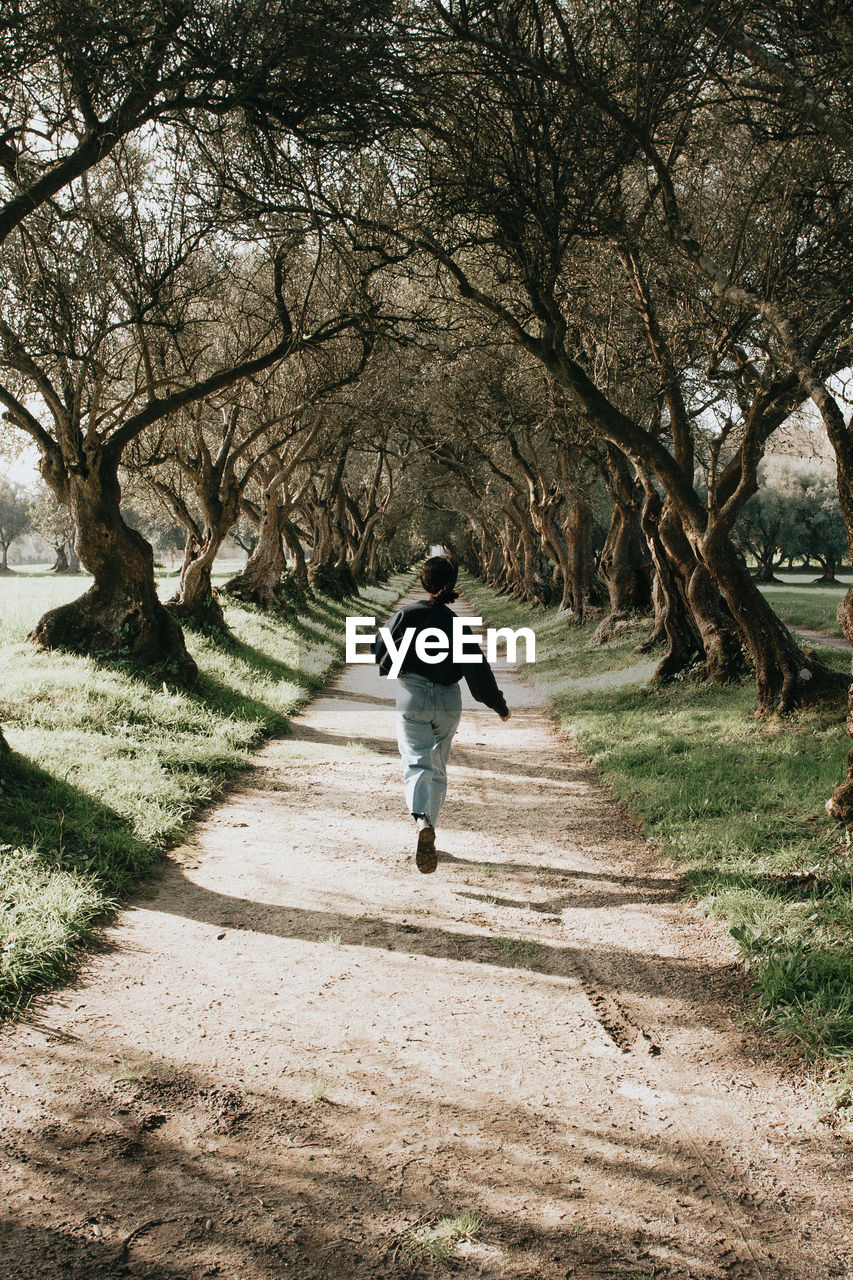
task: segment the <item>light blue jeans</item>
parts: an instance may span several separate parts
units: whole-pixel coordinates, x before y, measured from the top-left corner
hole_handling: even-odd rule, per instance
[[[461,717],[462,703],[459,683],[445,687],[417,674],[404,674],[399,677],[396,700],[398,744],[402,759],[406,798],[410,813],[425,815],[434,827],[445,798],[447,783],[446,770],[452,742]]]

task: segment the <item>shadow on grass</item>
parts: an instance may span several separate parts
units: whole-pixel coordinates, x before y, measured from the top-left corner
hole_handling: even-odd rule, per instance
[[[0,830],[6,843],[0,852],[0,1020],[17,1015],[39,991],[73,975],[83,947],[97,941],[97,928],[114,908],[119,895],[137,884],[158,865],[162,852],[156,844],[139,839],[128,822],[115,811],[24,758],[13,754],[4,763],[3,785],[0,789]]]
[[[176,691],[183,704],[177,712],[167,705],[163,722],[126,720],[122,708],[133,699],[128,682],[147,700],[146,691],[169,699],[162,675],[149,673],[118,655],[99,655],[98,666],[122,677],[106,698],[106,723],[86,706],[77,721],[72,714],[63,728],[83,733],[82,758],[68,759],[68,771],[89,779],[95,796],[60,777],[65,765],[48,770],[16,753],[4,761],[0,802],[0,1018],[20,1009],[34,992],[72,972],[81,944],[93,942],[96,928],[129,890],[157,865],[165,848],[178,842],[186,817],[214,798],[247,763],[246,750],[272,734],[285,732],[289,718],[333,677],[347,608],[370,606],[313,599],[294,623],[244,606],[247,636],[210,630],[198,636],[202,669],[196,689]],[[149,798],[132,771],[136,757],[164,776],[168,805],[159,810],[160,797]],[[126,810],[125,817],[100,799],[110,770],[119,765],[120,779],[107,798]],[[36,730],[49,735],[55,726],[46,713],[33,721]],[[314,659],[321,671],[303,670],[302,658]],[[24,698],[23,722],[27,724],[28,706]],[[138,829],[152,834],[150,839],[139,838]]]
[[[133,831],[127,820],[111,809],[20,755],[13,753],[4,762],[3,786],[0,790],[0,826],[5,844],[35,849],[45,868],[91,874],[102,878],[112,891],[123,889],[158,862],[161,852],[155,845],[140,839]]]

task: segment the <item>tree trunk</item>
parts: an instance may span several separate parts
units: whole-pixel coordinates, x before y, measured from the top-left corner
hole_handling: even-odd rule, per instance
[[[800,705],[842,697],[850,687],[850,677],[829,669],[802,651],[787,628],[770,607],[727,537],[712,536],[705,538],[702,553],[749,648],[755,668],[759,714],[786,713]]]
[[[652,574],[648,548],[641,526],[641,510],[638,502],[620,497],[615,503],[599,566],[600,575],[607,584],[610,610],[595,632],[594,639],[600,643],[606,639],[617,622],[639,613],[648,613],[651,607],[651,584]]]
[[[187,541],[187,551],[193,546],[196,555],[185,554],[178,590],[168,602],[168,606],[174,615],[204,630],[227,633],[228,629],[222,609],[213,592],[211,576],[215,558],[227,534],[227,530],[221,531],[206,530],[203,543],[199,546],[197,542],[188,536]]]
[[[846,778],[833,792],[831,798],[826,804],[827,813],[835,820],[844,823],[848,831],[853,831],[853,748],[846,756]],[[837,607],[837,620],[849,642],[853,643],[853,583]],[[853,737],[853,684],[851,684],[848,697],[848,711],[846,722],[849,734]]]
[[[744,673],[744,655],[741,635],[720,596],[720,590],[704,565],[700,564],[672,503],[668,500],[664,505],[659,529],[674,573],[675,585],[681,596],[683,608],[698,636],[700,657],[705,661],[693,674],[716,683],[724,683],[741,678]],[[752,581],[744,566],[744,574]]]
[[[816,584],[822,584],[839,585],[836,573],[837,561],[831,558],[829,558],[820,563],[823,570],[821,576],[814,580]]]
[[[660,583],[660,575],[656,568],[653,572],[652,588],[651,592],[653,612],[653,619],[652,628],[645,640],[635,648],[635,652],[642,653],[649,652],[659,644],[665,643],[667,639],[664,614],[665,598]]]
[[[356,583],[364,577],[371,552],[376,541],[374,530],[376,525],[382,514],[381,510],[374,513],[366,522],[362,530],[355,553],[350,564],[350,570]]]
[[[370,583],[377,583],[383,579],[384,575],[384,566],[380,562],[380,542],[378,538],[371,539],[371,547],[365,571],[365,578]]]
[[[743,637],[721,598],[719,587],[704,565],[697,562],[688,582],[687,592],[690,609],[698,627],[704,649],[705,659],[702,674],[707,680],[716,683],[726,683],[742,679],[747,672]]]
[[[7,559],[8,555],[8,548],[10,544],[6,543],[0,543],[0,573],[4,574],[11,572],[9,568]]]
[[[536,544],[534,540],[534,528],[531,523],[528,511],[515,494],[510,500],[514,522],[517,526],[520,551],[520,564],[518,592],[525,601],[534,603],[536,598],[533,584],[536,553]]]
[[[94,576],[93,586],[78,599],[45,613],[29,636],[43,647],[67,649],[77,653],[129,658],[140,665],[188,684],[195,682],[198,667],[187,652],[181,627],[159,601],[155,585],[152,548],[138,532],[127,527],[121,516],[117,463],[100,449],[89,451],[84,464],[70,473],[67,482],[76,535],[76,549],[84,568]]]
[[[561,585],[561,607],[569,608],[568,604],[563,605],[562,600],[568,598],[566,586],[569,576],[569,559],[566,543],[558,524],[557,509],[562,500],[558,494],[550,492],[537,504],[531,504],[531,518],[535,528],[539,534],[542,553],[549,563],[555,566],[554,572],[550,575],[550,585],[546,599],[544,578],[538,588],[534,582],[534,597],[544,605],[550,604],[557,582]]]
[[[283,529],[283,534],[286,545],[293,559],[293,566],[292,571],[300,584],[307,592],[309,589],[309,579],[308,568],[305,555],[297,529],[291,521],[285,521]]]
[[[779,581],[775,576],[773,558],[771,555],[770,559],[760,559],[755,576],[755,581],[763,583],[775,583]]]
[[[664,519],[662,502],[659,494],[650,483],[644,482],[645,496],[641,524],[655,568],[656,599],[656,623],[652,633],[640,648],[641,652],[650,649],[662,631],[667,647],[653,677],[653,682],[666,683],[695,664],[704,653],[700,634],[686,602],[686,583],[680,588],[674,563],[670,557],[661,532],[661,525]]]
[[[55,560],[51,567],[50,572],[56,574],[69,574],[70,568],[66,551],[66,544],[63,542],[55,545],[54,549],[55,553]]]
[[[596,610],[602,599],[596,579],[592,544],[593,512],[584,498],[570,494],[563,529],[567,545],[567,570],[560,610],[571,610],[570,625],[579,625],[595,614]]]
[[[284,512],[279,503],[279,494],[277,489],[272,493],[264,493],[262,497],[258,540],[252,553],[243,569],[225,584],[225,591],[233,597],[265,607],[280,608],[282,604],[278,591],[282,575],[286,567],[286,560],[283,548],[283,532]]]

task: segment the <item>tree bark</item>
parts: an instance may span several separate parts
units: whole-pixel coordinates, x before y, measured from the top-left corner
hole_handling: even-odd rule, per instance
[[[51,567],[50,572],[58,575],[63,574],[68,574],[70,570],[65,543],[63,542],[54,546],[55,556],[55,560]]]
[[[305,590],[309,591],[309,579],[308,568],[304,550],[297,530],[293,522],[288,520],[284,523],[283,534],[286,546],[293,559],[292,571],[296,579]]]
[[[651,597],[652,597],[653,617],[652,629],[644,641],[636,647],[635,652],[642,653],[649,652],[659,644],[665,643],[667,639],[664,616],[664,606],[665,602],[658,571],[654,568],[653,575]]]
[[[566,515],[563,524],[568,553],[567,575],[560,608],[571,610],[570,625],[579,625],[594,615],[602,600],[601,593],[596,580],[592,541],[593,527],[593,513],[586,499],[577,495],[568,495]]]
[[[763,583],[776,583],[779,581],[774,574],[774,564],[772,558],[769,561],[763,560],[759,563],[757,573],[754,575],[755,581]]]
[[[787,628],[770,607],[728,539],[710,536],[703,542],[703,555],[749,648],[755,668],[759,714],[785,714],[800,705],[842,697],[850,687],[851,677],[829,669],[802,651]]]
[[[720,590],[705,565],[699,561],[671,500],[664,503],[660,524],[660,533],[673,574],[674,585],[681,597],[682,608],[698,638],[701,667],[694,666],[693,674],[715,683],[724,683],[741,678],[744,673],[744,654],[741,635],[720,594]],[[751,577],[744,568],[743,572],[751,583]],[[678,674],[672,668],[669,675]]]
[[[515,595],[529,602],[534,600],[532,580],[535,554],[533,531],[526,506],[520,499],[518,492],[511,492],[503,506],[505,562],[508,572],[507,588]]]
[[[826,810],[830,817],[844,824],[849,832],[853,830],[853,748],[846,756],[846,778],[833,792],[831,798],[826,804]],[[852,585],[839,603],[837,611],[837,620],[849,642],[853,636],[853,585]],[[848,732],[853,737],[853,683],[848,693],[848,712],[846,720]]]
[[[823,572],[815,581],[816,584],[840,585],[839,584],[836,574],[837,561],[829,559],[822,564]]]
[[[610,610],[597,629],[594,638],[599,644],[605,640],[617,622],[637,613],[647,613],[651,607],[651,586],[652,572],[648,548],[641,525],[642,504],[638,487],[621,452],[608,448],[608,488],[614,501],[613,511],[599,565],[599,572],[608,588]]]
[[[64,542],[55,545],[55,560],[49,572],[59,575],[80,575],[80,562],[72,542]]]
[[[836,412],[823,415],[836,456],[836,470],[839,501],[845,526],[850,562],[853,563],[853,434],[850,424],[845,423],[840,410],[834,405]],[[845,824],[848,831],[853,830],[853,749],[846,756],[846,778],[834,791],[826,806],[830,817]],[[837,620],[848,642],[853,644],[853,583],[837,606]],[[853,683],[848,691],[848,712],[846,721],[848,731],[853,737]]]
[[[686,602],[686,582],[679,584],[675,565],[669,554],[661,528],[663,520],[663,504],[660,496],[650,482],[644,480],[645,497],[641,519],[641,525],[655,567],[656,605],[656,622],[652,633],[639,649],[646,652],[656,642],[662,630],[667,648],[653,676],[653,682],[666,683],[695,664],[704,654],[701,636]]]
[[[286,564],[283,543],[284,511],[279,501],[279,489],[267,493],[266,488],[262,494],[258,540],[244,568],[225,584],[225,591],[233,597],[268,608],[282,608],[282,603],[278,590]]]
[[[66,484],[76,531],[76,549],[83,566],[95,578],[92,587],[76,600],[49,611],[40,620],[28,638],[45,647],[66,649],[83,654],[129,658],[140,665],[189,685],[195,682],[198,667],[187,652],[181,627],[157,598],[152,548],[139,533],[127,526],[120,515],[120,488],[117,477],[117,457],[98,447],[87,450],[82,464],[68,475]]]
[[[350,570],[356,582],[362,579],[366,574],[368,564],[376,542],[375,527],[382,514],[382,510],[377,510],[366,522],[361,532],[355,553],[350,563]]]
[[[206,530],[206,536],[196,555],[190,558],[185,556],[177,592],[168,602],[169,609],[176,616],[205,630],[227,632],[227,626],[222,609],[214,594],[211,575],[216,556],[227,534],[227,530],[219,536],[214,531]],[[192,541],[188,536],[187,543],[188,549]]]

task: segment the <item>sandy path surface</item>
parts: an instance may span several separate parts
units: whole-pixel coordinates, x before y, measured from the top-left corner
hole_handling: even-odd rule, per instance
[[[75,986],[41,1005],[37,1016],[0,1036],[2,1103],[0,1278],[145,1276],[156,1280],[422,1276],[555,1277],[851,1277],[851,1150],[815,1124],[808,1091],[796,1089],[737,1022],[742,990],[732,958],[697,915],[677,901],[673,876],[639,839],[525,682],[505,668],[498,673],[514,715],[508,725],[468,699],[452,759],[438,873],[424,878],[414,869],[412,825],[404,811],[390,690],[373,667],[352,667],[293,722],[292,733],[261,751],[256,771],[206,817],[150,894],[124,913]],[[469,1210],[482,1225],[436,1262],[413,1242],[412,1228]]]

